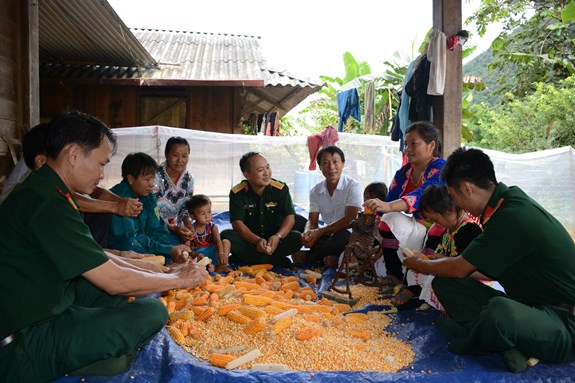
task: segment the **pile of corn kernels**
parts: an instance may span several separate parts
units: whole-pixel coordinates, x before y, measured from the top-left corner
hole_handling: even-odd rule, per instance
[[[161,298],[171,316],[166,328],[174,340],[190,353],[217,366],[230,368],[229,362],[255,350],[258,356],[237,368],[254,368],[258,365],[279,365],[285,369],[304,371],[368,371],[394,373],[413,362],[415,354],[409,344],[396,338],[383,330],[391,323],[385,312],[373,311],[349,315],[349,311],[367,304],[388,304],[376,293],[378,288],[355,285],[351,287],[352,295],[361,299],[354,307],[318,298],[309,286],[300,286],[295,276],[287,277],[270,271],[272,265],[257,265],[250,267],[243,267],[224,276],[218,275],[208,277],[205,283],[198,287],[168,291]],[[308,282],[315,283],[314,278],[309,278]]]

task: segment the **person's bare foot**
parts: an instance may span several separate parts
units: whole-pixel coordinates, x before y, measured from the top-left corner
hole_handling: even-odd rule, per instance
[[[323,258],[324,265],[327,267],[337,267],[338,265],[339,257],[337,256],[327,256]]]

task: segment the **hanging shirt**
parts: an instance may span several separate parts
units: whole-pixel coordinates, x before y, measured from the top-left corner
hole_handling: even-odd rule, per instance
[[[342,132],[345,124],[350,115],[358,121],[361,121],[360,101],[357,89],[356,88],[341,92],[337,94],[337,98],[339,121],[338,131]]]

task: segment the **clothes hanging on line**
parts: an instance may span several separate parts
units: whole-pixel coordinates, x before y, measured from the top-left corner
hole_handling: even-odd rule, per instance
[[[359,95],[356,88],[338,93],[336,97],[337,98],[339,121],[338,131],[342,132],[345,124],[350,116],[354,117],[357,121],[361,121],[361,115]]]
[[[429,82],[430,70],[431,64],[427,59],[427,55],[424,53],[415,68],[411,77],[406,85],[404,90],[411,98],[409,105],[409,121],[432,121],[432,114],[433,96],[428,95],[427,90]]]
[[[317,154],[321,147],[325,147],[334,145],[339,140],[339,136],[337,131],[331,125],[327,125],[321,132],[307,137],[307,144],[309,152],[310,157],[310,161],[309,170],[315,170],[317,165],[316,160]]]
[[[439,30],[433,29],[430,35],[427,57],[431,64],[427,91],[428,95],[437,96],[443,95],[445,86],[446,66],[446,49],[447,51],[446,35]]]
[[[367,134],[375,134],[376,130],[375,107],[376,109],[375,98],[375,85],[372,80],[365,85],[364,102],[365,114],[364,129]]]

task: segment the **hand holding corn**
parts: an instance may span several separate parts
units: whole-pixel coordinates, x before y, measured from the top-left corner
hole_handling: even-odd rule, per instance
[[[182,265],[175,273],[183,280],[183,287],[197,286],[204,282],[206,278],[209,274],[205,267],[197,264],[196,260],[189,260],[186,264]]]

